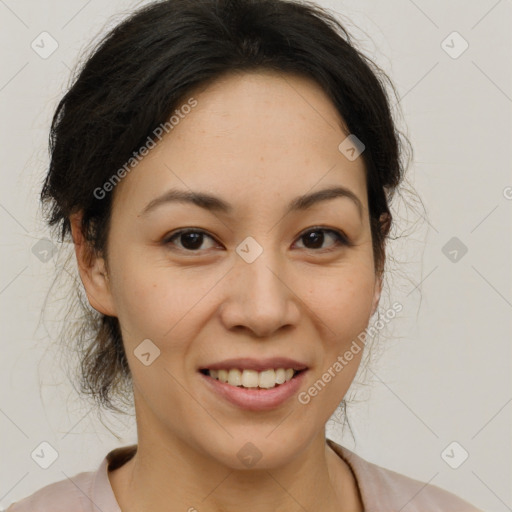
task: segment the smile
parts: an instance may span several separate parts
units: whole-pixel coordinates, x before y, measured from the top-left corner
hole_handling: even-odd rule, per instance
[[[259,372],[254,370],[246,369],[226,369],[214,370],[202,369],[201,373],[219,381],[236,387],[270,389],[290,381],[294,376],[301,372],[290,368],[280,368],[276,369],[270,369]]]
[[[203,369],[198,372],[206,387],[216,399],[220,399],[234,405],[238,408],[250,411],[265,411],[272,410],[284,405],[299,391],[309,370],[299,370],[277,368],[277,370],[270,369],[259,372],[252,370],[240,370],[236,369],[224,370],[213,370]],[[231,377],[236,384],[228,383]],[[260,388],[260,378],[264,380]],[[281,383],[284,374],[284,382]],[[222,379],[228,379],[225,383]],[[246,388],[244,383],[249,384]]]

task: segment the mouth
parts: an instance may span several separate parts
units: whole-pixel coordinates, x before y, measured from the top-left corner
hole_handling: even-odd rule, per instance
[[[213,379],[234,387],[249,389],[269,389],[276,388],[285,384],[307,370],[307,368],[298,369],[290,368],[284,368],[268,369],[261,371],[246,369],[233,368],[229,369],[212,369],[204,368],[199,370],[200,373]]]
[[[306,383],[306,379],[309,368],[295,362],[291,363],[299,368],[282,367],[274,368],[269,367],[268,363],[252,361],[253,369],[237,368],[234,363],[230,363],[229,369],[225,368],[226,362],[215,364],[215,368],[199,368],[198,374],[209,392],[213,393],[215,397],[228,402],[240,409],[253,412],[261,412],[274,410],[292,403],[290,401]],[[245,360],[245,366],[249,363]]]

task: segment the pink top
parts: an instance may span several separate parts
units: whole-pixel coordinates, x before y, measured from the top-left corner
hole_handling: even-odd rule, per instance
[[[349,466],[353,473],[359,488],[365,512],[482,512],[457,496],[431,484],[426,484],[369,462],[334,441],[327,439],[329,445]],[[82,472],[69,479],[63,480],[47,485],[29,496],[9,506],[6,512],[122,512],[110,484],[107,471],[116,469],[132,458],[136,451],[137,444],[114,449],[107,454],[96,471]]]

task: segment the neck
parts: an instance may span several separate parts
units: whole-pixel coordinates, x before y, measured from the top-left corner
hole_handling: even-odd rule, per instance
[[[289,463],[283,466],[267,469],[233,469],[220,464],[177,439],[163,443],[140,435],[137,452],[131,460],[108,475],[118,502],[123,512],[130,512],[138,510],[181,510],[191,512],[237,512],[242,509],[248,512],[267,512],[273,510],[280,512],[301,512],[305,510],[342,511],[363,511],[356,482],[349,467],[325,442],[325,435],[323,430],[310,444]]]

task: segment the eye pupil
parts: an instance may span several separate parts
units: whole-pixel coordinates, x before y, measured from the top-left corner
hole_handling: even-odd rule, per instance
[[[186,251],[190,254],[195,253],[199,255],[204,251],[200,248],[203,244],[205,236],[213,240],[211,236],[199,230],[179,231],[169,238],[165,239],[164,245],[175,246],[176,250]],[[301,235],[300,239],[307,249],[318,252],[317,249],[322,249],[325,241],[325,232],[332,236],[335,242],[328,248],[325,251],[335,250],[341,246],[348,246],[350,245],[346,238],[338,232],[334,230],[323,228],[313,228]]]
[[[320,231],[310,231],[308,234],[304,235],[307,240],[313,242],[313,248],[321,247],[323,243],[324,234]]]
[[[202,233],[192,232],[188,232],[190,233],[185,233],[181,234],[182,243],[183,241],[183,239],[187,240],[186,236],[187,237],[191,237],[192,239],[192,244],[187,243],[183,243],[181,244],[186,248],[192,250],[200,248],[202,244]]]

